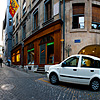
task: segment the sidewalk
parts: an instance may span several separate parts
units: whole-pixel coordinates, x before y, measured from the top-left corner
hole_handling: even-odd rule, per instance
[[[37,74],[35,73],[40,74],[41,74],[45,76],[46,76],[46,73],[39,73],[26,69],[25,69],[21,67],[16,65],[17,66],[13,65],[15,66],[9,66],[11,67],[9,68],[13,68],[17,70],[22,71],[24,72],[32,75],[33,74]],[[5,66],[10,67],[6,65],[5,65]]]

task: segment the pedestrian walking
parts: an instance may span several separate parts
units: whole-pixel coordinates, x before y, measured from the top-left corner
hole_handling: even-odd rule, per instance
[[[2,67],[2,62],[3,62],[2,58],[0,58],[0,67]]]

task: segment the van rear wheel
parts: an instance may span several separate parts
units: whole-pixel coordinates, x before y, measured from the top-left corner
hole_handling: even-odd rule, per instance
[[[100,87],[100,83],[99,80],[95,80],[97,79],[93,80],[92,79],[90,86],[90,88],[94,91],[98,91]]]
[[[51,74],[50,76],[50,80],[51,84],[57,84],[59,82],[58,77],[56,74]]]

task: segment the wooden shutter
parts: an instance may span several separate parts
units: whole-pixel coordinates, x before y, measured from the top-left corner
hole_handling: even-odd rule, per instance
[[[96,22],[100,23],[100,6],[94,5],[92,5],[92,22]]]
[[[84,14],[84,4],[73,4],[73,15],[82,14]]]

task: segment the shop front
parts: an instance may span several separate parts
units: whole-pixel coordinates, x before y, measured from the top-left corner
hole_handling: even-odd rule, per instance
[[[38,65],[40,67],[44,67],[44,65],[49,65],[56,64],[61,62],[61,40],[60,42],[61,38],[61,25],[60,21],[56,22],[55,22],[51,25],[49,25],[44,28],[40,30],[36,33],[34,34],[30,37],[24,41],[24,58],[27,58],[25,59],[24,60],[24,65]]]
[[[11,52],[12,59],[11,60],[13,65],[21,65],[21,45],[20,45],[13,50]]]

